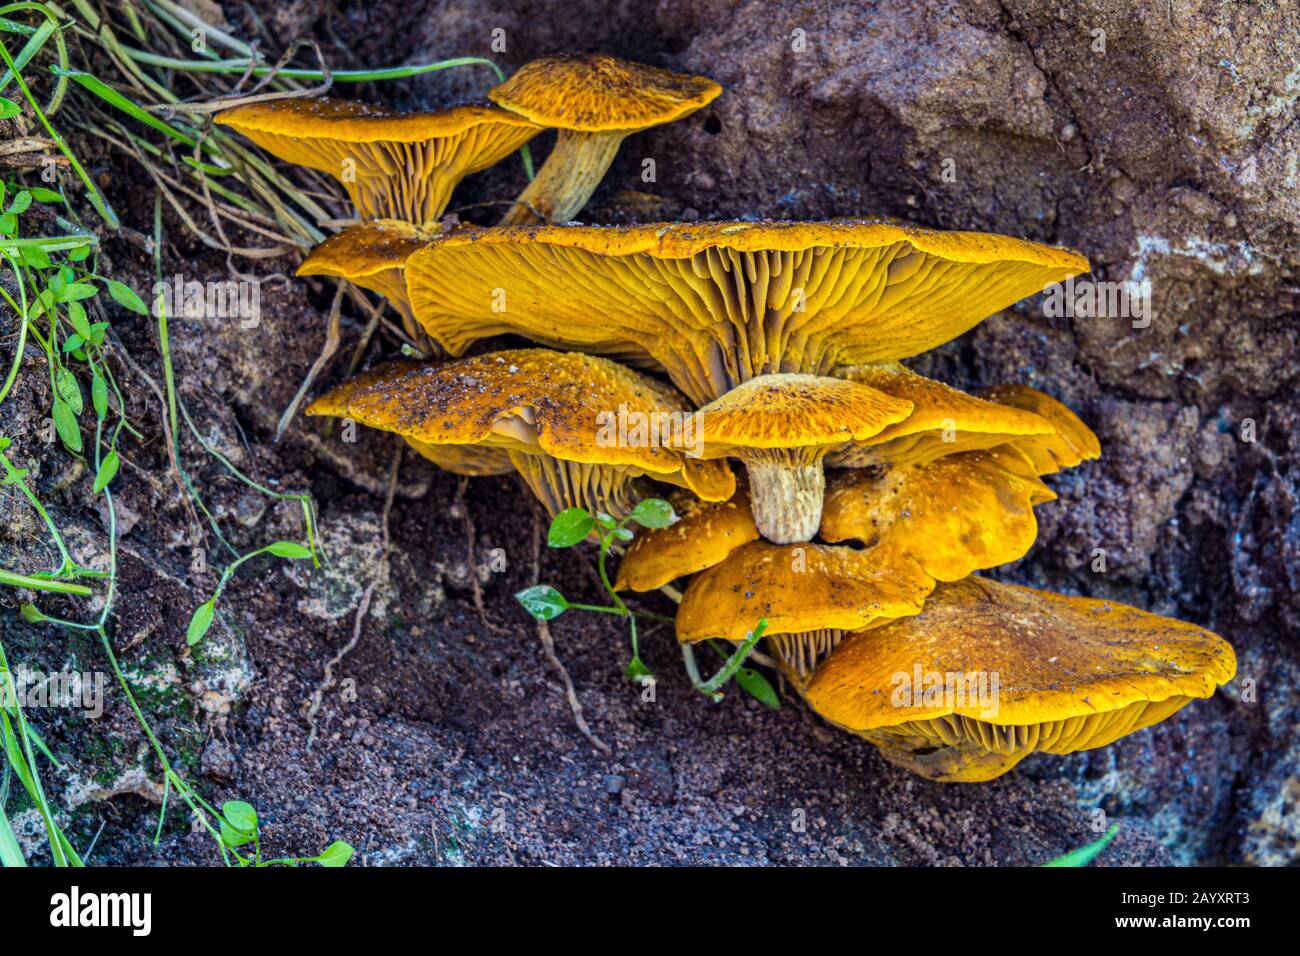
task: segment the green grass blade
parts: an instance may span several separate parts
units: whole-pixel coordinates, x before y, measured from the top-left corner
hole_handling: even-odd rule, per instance
[[[1119,824],[1113,824],[1101,838],[1094,842],[1078,849],[1074,850],[1043,865],[1047,867],[1085,867],[1105,849],[1119,831]]]
[[[4,809],[0,805],[0,864],[6,868],[25,867],[27,864]]]

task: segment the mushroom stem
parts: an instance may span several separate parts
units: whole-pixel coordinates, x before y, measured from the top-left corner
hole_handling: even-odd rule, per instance
[[[810,460],[797,449],[792,452],[780,450],[752,451],[743,457],[749,480],[752,512],[757,528],[764,538],[776,544],[790,544],[812,540],[820,526],[825,485],[822,457],[819,453]]]
[[[557,134],[555,146],[533,180],[521,194],[499,224],[505,226],[552,222],[563,223],[571,221],[588,201],[611,164],[627,131],[583,132],[560,129]]]

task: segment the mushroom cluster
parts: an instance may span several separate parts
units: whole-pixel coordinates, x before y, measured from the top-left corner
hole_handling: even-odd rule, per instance
[[[437,466],[467,476],[517,471],[553,516],[573,507],[619,520],[666,482],[679,520],[636,534],[620,564],[614,590],[643,592],[686,581],[675,625],[680,642],[747,641],[758,626],[785,680],[824,719],[872,742],[888,760],[935,781],[983,781],[1004,774],[1031,752],[1065,753],[1098,747],[1163,719],[1232,678],[1236,663],[1229,643],[1205,629],[1122,605],[1011,586],[977,574],[1023,557],[1037,536],[1034,508],[1057,497],[1043,479],[1101,454],[1096,436],[1070,409],[1042,392],[1014,384],[967,393],[910,371],[902,362],[959,336],[1001,309],[1089,268],[1086,258],[1067,250],[996,235],[936,231],[885,221],[664,223],[613,227],[570,223],[594,191],[624,136],[704,107],[720,90],[708,80],[592,56],[537,60],[490,93],[493,104],[404,117],[350,104],[286,101],[234,109],[220,118],[281,157],[339,175],[338,164],[351,159],[354,176],[341,176],[362,221],[319,246],[300,271],[347,278],[387,296],[412,331],[453,358],[433,363],[399,362],[377,367],[317,398],[306,414],[343,417],[398,434]],[[547,163],[497,226],[434,230],[456,181],[509,153],[545,127],[559,130]],[[515,335],[537,346],[464,356],[482,340]]]

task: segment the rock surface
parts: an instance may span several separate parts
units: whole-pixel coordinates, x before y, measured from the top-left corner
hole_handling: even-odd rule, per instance
[[[1300,10],[1292,3],[1225,4],[1203,0],[894,0],[846,5],[790,1],[632,3],[457,1],[388,5],[304,1],[260,5],[277,40],[331,33],[349,46],[356,66],[490,54],[508,70],[547,52],[597,50],[717,78],[727,92],[700,115],[628,140],[586,219],[895,216],[938,227],[991,230],[1074,247],[1091,257],[1094,279],[1150,281],[1150,318],[1049,317],[1033,298],[913,365],[962,386],[1020,381],[1065,399],[1101,436],[1103,458],[1053,480],[1061,499],[1040,509],[1041,539],[1004,579],[1125,601],[1212,627],[1238,648],[1239,679],[1166,723],[1092,754],[1034,758],[990,785],[938,787],[886,765],[869,746],[828,729],[793,700],[775,713],[739,695],[711,707],[689,689],[667,630],[647,634],[644,654],[660,679],[652,702],[620,678],[626,637],[604,620],[565,615],[550,626],[592,730],[613,752],[601,754],[576,729],[557,673],[511,593],[535,581],[533,511],[513,479],[475,479],[460,498],[458,480],[408,457],[391,518],[394,560],[379,573],[382,491],[394,444],[371,433],[345,447],[327,425],[299,420],[280,447],[270,443],[278,415],[319,350],[328,298],[323,284],[264,283],[263,324],[255,331],[182,322],[172,338],[178,376],[201,430],[250,474],[315,494],[334,561],[324,573],[269,563],[231,585],[219,660],[198,660],[184,648],[185,621],[215,581],[190,569],[197,539],[156,447],[138,452],[159,480],[126,473],[119,499],[142,519],[123,540],[125,587],[114,640],[137,674],[159,674],[150,714],[213,799],[245,798],[260,808],[269,852],[313,854],[335,837],[353,842],[363,863],[657,863],[1035,864],[1092,840],[1099,820],[1123,825],[1101,863],[1295,863],[1300,842],[1300,667],[1294,631],[1300,620],[1300,400],[1295,393],[1300,320]],[[212,861],[208,839],[176,828],[159,849],[151,847],[150,788],[130,768],[147,761],[129,713],[112,696],[101,725],[43,727],[69,745],[73,796],[96,809],[76,830],[100,836],[102,862]],[[209,462],[197,475],[218,516],[239,526],[243,546],[302,534],[296,505],[254,505]],[[399,106],[435,105],[486,91],[488,71],[457,70],[360,91]],[[375,582],[365,628],[321,706],[311,750],[304,712],[330,658],[353,637],[355,607]],[[539,575],[576,599],[597,597],[584,558],[541,549]],[[506,201],[523,181],[515,161],[464,184],[453,206]],[[204,253],[172,222],[175,267],[222,279],[224,262]],[[125,172],[111,197],[147,233],[145,183]],[[156,376],[156,345],[145,326],[122,330],[128,346]],[[98,532],[100,520],[65,492],[58,516]],[[4,553],[39,531],[14,504]],[[8,414],[30,418],[48,404],[37,381]],[[62,487],[66,459],[49,452],[42,487]],[[116,266],[147,276],[145,257],[122,243]],[[5,644],[38,652],[19,625],[3,624]],[[95,758],[73,745],[86,734],[114,742]],[[231,29],[250,28],[240,6],[229,3]],[[478,574],[496,548],[506,569]],[[475,611],[473,578],[481,580],[484,616]],[[655,159],[656,182],[641,180],[645,158]],[[147,391],[138,411],[158,421]]]

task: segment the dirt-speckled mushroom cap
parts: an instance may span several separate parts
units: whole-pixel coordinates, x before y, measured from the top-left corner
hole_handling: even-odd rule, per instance
[[[854,469],[833,471],[828,481],[819,535],[828,542],[858,541],[869,548],[880,547],[911,557],[931,576],[941,581],[956,581],[977,570],[986,570],[1021,558],[1035,542],[1037,527],[1033,507],[1057,497],[1037,476],[1024,456],[1008,445],[993,449],[959,453],[926,463],[885,469]]]
[[[1050,421],[1030,411],[973,396],[943,383],[914,373],[897,363],[836,369],[835,374],[913,404],[913,411],[906,419],[891,425],[870,437],[831,451],[826,463],[832,467],[860,467],[921,463],[960,452],[991,448],[1022,436],[1052,435],[1056,429]]]
[[[560,353],[539,349],[522,349],[482,355],[438,365],[397,362],[374,368],[317,399],[307,408],[307,414],[345,417],[430,445],[488,445],[526,454],[542,454],[578,464],[612,466],[692,485],[697,494],[712,493],[725,500],[734,490],[734,481],[713,473],[730,473],[724,462],[704,463],[703,471],[683,470],[685,459],[680,452],[639,442],[622,442],[602,419],[602,415],[684,412],[684,401],[673,389],[608,360],[576,353]]]
[[[404,271],[407,258],[428,242],[429,236],[418,227],[400,220],[373,220],[352,226],[328,238],[314,249],[296,270],[299,276],[330,276],[345,279],[385,297],[402,316],[405,329],[414,338],[423,339],[424,332],[414,320],[407,294]]]
[[[603,55],[549,56],[530,63],[488,94],[496,103],[539,124],[557,129],[556,142],[542,167],[501,220],[501,225],[518,225],[539,222],[566,222],[574,219],[598,187],[625,137],[640,130],[679,119],[710,103],[722,89],[711,80],[624,61]]]
[[[680,519],[665,528],[639,530],[619,563],[615,590],[653,591],[676,579],[707,569],[723,560],[734,550],[759,538],[759,533],[750,511],[748,493],[742,488],[730,500],[718,502],[695,501],[684,504],[674,504]]]
[[[417,320],[452,354],[460,354],[477,338],[513,332],[543,343],[620,356],[663,369],[693,402],[703,405],[753,377],[782,372],[828,375],[835,367],[891,361],[924,352],[964,332],[984,318],[1053,282],[1088,270],[1087,259],[1069,251],[991,234],[934,231],[880,222],[722,222],[620,226],[532,226],[467,230],[436,240],[408,260],[407,280]]]
[[[979,396],[991,401],[1030,412],[1051,423],[1054,429],[1051,434],[1018,437],[1012,444],[1031,459],[1039,475],[1049,475],[1099,457],[1102,452],[1098,438],[1077,415],[1061,402],[1043,392],[1018,384],[1008,384],[988,387],[978,391]]]
[[[850,548],[807,543],[782,546],[755,540],[733,551],[721,562],[695,575],[687,589],[676,619],[678,640],[689,643],[716,637],[739,642],[765,617],[769,622],[766,635],[796,634],[831,629],[851,632],[880,621],[918,613],[935,582],[912,562],[887,560]]]
[[[464,176],[491,166],[535,136],[542,128],[520,115],[488,104],[466,104],[432,112],[399,113],[381,107],[334,99],[295,98],[241,105],[217,114],[215,123],[233,128],[270,153],[286,161],[327,173],[339,179],[363,219],[394,218],[420,225],[435,223],[444,211],[454,188]]]
[[[973,577],[937,588],[919,615],[894,621],[844,641],[817,670],[805,692],[810,705],[828,721],[880,744],[886,757],[932,779],[967,781],[992,779],[1035,750],[1061,754],[1103,746],[1164,719],[1193,699],[1207,697],[1235,674],[1235,656],[1228,642],[1201,627],[1109,601],[1059,595]]]
[[[499,106],[521,115],[541,126],[590,132],[619,131],[631,132],[680,119],[713,101],[722,91],[717,83],[705,77],[686,75],[601,54],[548,56],[533,60],[487,94]]]

